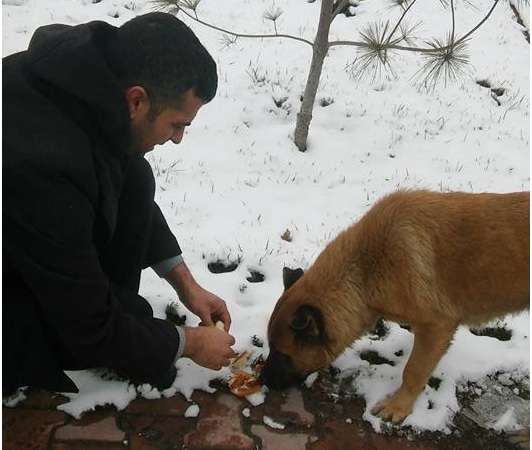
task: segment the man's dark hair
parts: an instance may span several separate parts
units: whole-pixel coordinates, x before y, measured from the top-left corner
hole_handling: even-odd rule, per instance
[[[110,62],[113,66],[125,89],[134,85],[142,86],[147,92],[156,115],[168,107],[179,107],[184,93],[193,87],[195,95],[206,103],[212,100],[216,92],[218,82],[216,64],[211,56],[189,27],[173,15],[161,12],[155,12],[139,16],[125,23],[118,29],[110,46]]]

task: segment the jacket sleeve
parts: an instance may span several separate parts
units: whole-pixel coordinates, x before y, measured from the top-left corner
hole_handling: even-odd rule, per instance
[[[3,173],[3,247],[35,298],[46,324],[53,330],[75,360],[83,367],[109,367],[135,381],[156,382],[164,378],[172,368],[179,345],[179,334],[174,326],[149,314],[131,314],[123,310],[115,295],[132,296],[127,301],[135,302],[137,293],[127,292],[115,293],[100,266],[98,254],[93,241],[93,229],[97,190],[80,170],[91,164],[90,157],[82,164],[69,165],[68,158],[47,157],[7,160]],[[58,142],[56,137],[55,145],[66,146],[82,153],[78,142]],[[4,152],[14,152],[19,150],[4,147]],[[38,145],[38,138],[33,142]]]
[[[152,231],[149,248],[148,248],[145,261],[145,268],[149,267],[166,259],[179,255],[181,255],[182,251],[174,235],[171,231],[163,214],[158,205],[154,202],[153,216],[152,221]]]

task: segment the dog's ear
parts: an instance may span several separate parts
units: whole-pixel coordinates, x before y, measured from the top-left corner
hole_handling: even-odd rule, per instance
[[[308,305],[303,305],[297,309],[293,315],[290,324],[290,328],[295,332],[296,337],[304,341],[313,342],[320,342],[324,340],[324,322],[322,313],[319,309]]]
[[[295,269],[291,269],[287,267],[283,267],[283,282],[285,291],[289,289],[303,274],[304,273],[302,269],[300,268]]]

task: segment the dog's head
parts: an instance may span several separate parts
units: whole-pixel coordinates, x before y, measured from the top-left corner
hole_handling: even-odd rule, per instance
[[[259,381],[274,389],[282,389],[292,385],[301,383],[309,374],[329,365],[331,361],[328,344],[330,337],[327,332],[326,318],[315,299],[319,293],[312,292],[305,283],[302,269],[291,270],[285,267],[283,271],[283,278],[285,291],[279,300],[271,316],[268,328],[268,336],[270,351]]]

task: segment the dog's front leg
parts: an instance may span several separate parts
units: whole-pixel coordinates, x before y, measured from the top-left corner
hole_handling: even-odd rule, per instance
[[[401,387],[390,397],[380,402],[372,409],[372,413],[384,419],[394,422],[401,422],[411,411],[414,403],[418,396],[423,390],[425,385],[437,364],[447,349],[456,329],[456,324],[445,324],[413,325],[412,330],[414,334],[414,347],[403,372],[403,379]]]

